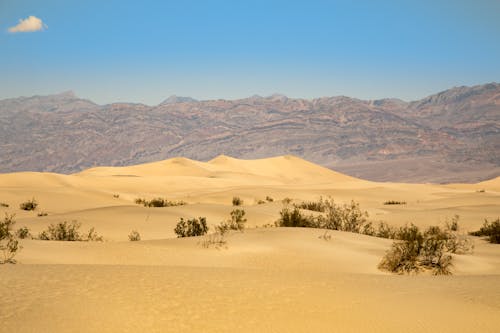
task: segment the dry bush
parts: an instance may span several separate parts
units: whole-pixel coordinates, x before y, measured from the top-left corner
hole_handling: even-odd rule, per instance
[[[322,239],[326,241],[330,241],[332,239],[332,235],[330,234],[328,230],[325,230],[323,234],[322,234],[317,238]]]
[[[326,206],[324,202],[322,197],[317,201],[304,201],[299,204],[294,204],[295,207],[301,209],[309,210],[319,212],[324,212],[326,208]]]
[[[141,237],[138,231],[134,230],[128,235],[129,241],[140,241],[141,239]]]
[[[477,236],[487,236],[490,243],[499,244],[500,244],[500,218],[497,218],[497,220],[489,222],[486,218],[483,225],[478,231],[472,232],[471,231],[470,235]]]
[[[275,201],[274,200],[272,197],[268,196],[266,196],[266,201],[271,202]]]
[[[243,201],[240,197],[234,196],[232,199],[232,205],[234,206],[238,206],[243,205]]]
[[[204,235],[208,232],[208,228],[205,216],[198,219],[195,218],[191,219],[185,220],[181,218],[174,230],[178,238],[185,237],[200,236]]]
[[[378,229],[375,234],[376,237],[391,239],[395,238],[397,233],[397,229],[396,228],[389,225],[385,222],[380,222],[378,226]]]
[[[20,209],[28,211],[31,211],[36,209],[38,205],[37,200],[36,202],[35,198],[31,198],[33,199],[27,201],[20,204]]]
[[[385,205],[405,205],[406,203],[405,201],[389,200],[382,203]]]
[[[259,205],[264,204],[267,202],[263,200],[258,200],[257,203]]]
[[[13,227],[15,223],[14,216],[16,215],[11,215],[5,214],[3,221],[0,221],[0,250],[2,253],[2,258],[0,258],[0,264],[12,263],[16,263],[16,260],[14,258],[17,253],[21,248],[19,244],[18,237],[13,231]]]
[[[44,211],[37,213],[37,216],[40,217],[48,216],[48,213],[46,212],[42,212]]]
[[[137,204],[141,204],[146,207],[153,207],[157,208],[166,207],[179,206],[186,205],[187,203],[183,201],[172,201],[168,200],[165,198],[158,197],[150,200],[147,200],[143,198],[137,198],[133,201]]]
[[[86,234],[82,235],[79,231],[81,223],[75,221],[69,222],[65,221],[55,224],[49,225],[47,230],[42,231],[38,236],[39,241],[40,240],[71,241],[102,241],[103,237],[98,235],[92,227]]]
[[[32,236],[29,230],[26,226],[20,228],[16,231],[16,235],[19,239],[23,239],[32,238]]]
[[[362,230],[363,225],[367,222],[368,212],[360,210],[359,204],[352,200],[349,204],[336,204],[332,198],[323,201],[325,208],[325,216],[320,216],[320,227],[323,228],[344,231],[358,233]]]
[[[217,249],[219,249],[223,247],[227,247],[227,242],[225,238],[225,234],[221,234],[221,233],[217,231],[217,232],[205,235],[199,243],[203,248],[208,248],[213,247]]]
[[[9,204],[2,202],[0,202],[0,207],[3,207],[8,208],[9,206]]]
[[[303,215],[297,207],[295,207],[291,211],[287,206],[280,211],[280,217],[275,223],[276,226],[281,227],[302,227],[315,228],[319,227],[318,219],[312,216],[313,215],[307,216]]]
[[[245,216],[245,211],[242,209],[234,209],[230,214],[231,218],[227,220],[222,222],[217,226],[215,227],[218,233],[222,234],[223,235],[229,231],[231,230],[242,231],[244,230],[247,219],[243,216]]]

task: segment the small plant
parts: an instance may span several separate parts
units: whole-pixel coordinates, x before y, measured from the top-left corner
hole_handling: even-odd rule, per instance
[[[478,231],[472,232],[471,231],[470,235],[477,236],[484,236],[488,237],[488,242],[496,244],[500,244],[500,218],[498,218],[494,221],[489,222],[486,218],[483,225]]]
[[[146,207],[166,207],[177,206],[186,205],[187,203],[183,201],[170,201],[166,199],[159,197],[158,198],[154,198],[150,200],[149,201],[143,198],[137,198],[133,201],[137,204],[141,204]]]
[[[33,199],[27,201],[20,204],[20,209],[28,211],[32,211],[36,209],[38,205],[37,200],[36,202],[35,198],[31,198]]]
[[[280,217],[275,223],[276,226],[281,227],[305,227],[314,228],[319,226],[318,221],[315,217],[311,216],[307,216],[303,215],[297,207],[294,207],[291,211],[287,206],[280,211]]]
[[[321,217],[320,224],[322,228],[330,229],[358,233],[362,230],[362,226],[367,222],[368,214],[367,212],[360,209],[359,204],[353,200],[348,204],[340,205],[335,203],[333,199],[328,199],[323,201],[325,209],[326,217]]]
[[[141,237],[138,231],[134,230],[128,235],[129,241],[140,241],[141,239]]]
[[[48,216],[48,213],[43,211],[40,212],[36,214],[38,215],[36,216],[41,217]]]
[[[69,241],[101,241],[103,240],[102,236],[98,236],[93,227],[88,232],[88,233],[82,236],[79,231],[81,224],[76,221],[69,222],[65,221],[57,224],[53,224],[49,225],[48,229],[43,231],[38,235],[38,239],[41,240]]]
[[[257,203],[259,205],[264,204],[267,202],[263,200],[258,200]]]
[[[392,227],[385,222],[380,222],[378,226],[378,229],[375,234],[376,237],[391,239],[393,239],[396,237],[397,229],[393,227]]]
[[[390,201],[386,201],[382,204],[387,205],[404,205],[407,203],[404,201],[400,201],[392,200],[388,200]]]
[[[1,202],[0,203],[0,207],[3,207],[8,208],[9,206],[9,204]]]
[[[486,192],[485,189],[481,189],[476,191],[478,193],[485,193]]]
[[[208,228],[205,216],[198,219],[195,218],[191,219],[185,220],[181,218],[174,230],[178,238],[185,237],[200,236],[204,235],[208,232]]]
[[[244,230],[247,219],[245,217],[244,219],[245,213],[246,212],[242,209],[235,209],[229,214],[231,215],[231,219],[222,222],[219,225],[215,227],[217,232],[223,235],[229,231],[231,230],[242,231]]]
[[[288,197],[284,197],[286,198],[282,199],[282,203],[285,205],[287,205],[291,203],[292,201],[292,199]]]
[[[272,197],[268,196],[266,196],[266,201],[271,202],[275,201],[274,200]]]
[[[330,233],[329,234],[328,230],[324,230],[326,231],[317,238],[322,239],[326,241],[330,241],[332,237]]]
[[[113,198],[119,199],[118,198],[121,196],[118,194],[113,194]]]
[[[216,232],[214,233],[208,234],[204,236],[200,243],[203,248],[216,247],[214,248],[219,249],[223,247],[226,247],[227,242],[225,238],[225,235],[220,233],[221,232]]]
[[[3,256],[0,259],[0,264],[12,263],[16,263],[16,260],[14,258],[17,253],[21,248],[18,239],[17,235],[12,232],[15,223],[14,216],[16,215],[11,215],[5,214],[3,221],[0,221],[0,250]]]
[[[236,196],[232,198],[232,205],[235,206],[239,206],[243,205],[243,200],[239,197]]]
[[[323,198],[320,198],[319,201],[310,201],[308,202],[306,201],[299,204],[295,204],[294,206],[301,209],[309,210],[319,212],[324,212],[326,208],[326,206],[323,201]]]
[[[25,226],[20,228],[16,231],[16,235],[19,239],[23,239],[30,238],[32,237],[30,232],[29,229]]]

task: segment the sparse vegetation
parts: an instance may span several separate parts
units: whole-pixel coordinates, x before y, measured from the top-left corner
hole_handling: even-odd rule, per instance
[[[27,201],[20,204],[20,209],[28,211],[32,211],[36,209],[38,205],[37,200],[36,202],[35,198],[31,198],[33,199]]]
[[[174,230],[178,238],[185,237],[200,236],[204,235],[208,232],[208,228],[205,216],[198,219],[195,218],[191,219],[185,220],[181,218]]]
[[[14,216],[16,215],[11,215],[5,214],[3,221],[0,221],[0,250],[2,253],[2,258],[0,258],[0,264],[12,263],[16,263],[16,260],[14,258],[17,253],[21,248],[19,244],[18,237],[13,231],[13,227],[15,223]]]
[[[360,233],[363,226],[367,223],[368,213],[360,209],[359,203],[357,203],[353,200],[348,204],[336,204],[333,199],[328,199],[323,201],[325,208],[325,216],[320,216],[320,226],[324,228],[349,232]]]
[[[38,215],[36,216],[41,217],[48,216],[48,213],[43,211],[40,212],[36,214]]]
[[[498,218],[494,221],[489,222],[486,218],[483,225],[478,231],[472,232],[471,231],[470,235],[477,236],[484,236],[488,237],[488,242],[496,244],[500,244],[500,218]]]
[[[234,196],[232,199],[232,205],[235,206],[239,206],[243,205],[243,201],[240,197]]]
[[[244,230],[247,219],[245,217],[244,219],[245,213],[246,212],[242,209],[235,209],[230,213],[231,217],[231,218],[227,220],[222,222],[217,226],[215,227],[217,232],[223,235],[229,231],[231,230],[242,231]]]
[[[284,197],[286,198],[282,199],[282,203],[285,205],[287,205],[291,203],[292,201],[292,199],[288,197]]]
[[[319,227],[318,219],[311,215],[307,216],[302,214],[298,207],[294,207],[291,211],[287,206],[280,211],[280,218],[274,223],[278,227],[301,227],[314,228]]]
[[[272,197],[268,196],[266,196],[266,201],[271,202],[275,201],[274,200]]]
[[[324,230],[326,231],[317,238],[322,239],[326,241],[330,241],[332,237],[330,233],[329,234],[328,230]]]
[[[406,201],[399,201],[393,200],[389,200],[382,203],[385,205],[405,205],[406,203]]]
[[[141,239],[141,237],[138,231],[134,230],[128,235],[129,241],[140,241]]]
[[[69,241],[101,241],[103,240],[102,236],[99,236],[92,227],[86,234],[82,235],[79,231],[81,223],[75,221],[69,222],[65,221],[55,224],[49,225],[48,229],[43,231],[38,235],[38,239],[41,240]]]
[[[225,238],[225,235],[220,233],[221,232],[217,232],[209,234],[208,234],[204,236],[200,243],[203,248],[216,247],[214,248],[219,249],[226,246],[227,242]]]
[[[462,254],[472,252],[473,246],[472,242],[458,233],[458,215],[452,219],[452,224],[447,224],[446,228],[442,229],[438,226],[432,226],[428,228],[422,233],[417,226],[412,224],[401,228],[394,234],[395,241],[380,263],[379,268],[400,274],[417,273],[423,270],[429,270],[435,275],[451,275],[452,259],[450,253]]]
[[[0,207],[3,207],[8,208],[9,206],[9,204],[1,202],[0,203]]]
[[[16,231],[16,236],[20,239],[25,239],[30,238],[32,237],[30,232],[28,228],[25,226],[20,228]]]
[[[319,212],[324,212],[326,208],[326,206],[324,202],[323,203],[323,198],[320,198],[319,201],[305,201],[294,205],[296,208],[314,211]]]
[[[113,198],[119,199],[118,198],[121,196],[118,194],[113,194]]]
[[[170,201],[164,198],[159,197],[148,200],[147,200],[143,198],[137,198],[133,201],[137,204],[141,204],[146,207],[166,207],[177,206],[186,205],[187,203],[183,201]]]
[[[263,200],[258,200],[257,203],[259,205],[264,204],[267,202]]]

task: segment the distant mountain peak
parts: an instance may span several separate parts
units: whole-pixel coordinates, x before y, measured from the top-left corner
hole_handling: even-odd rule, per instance
[[[160,105],[171,104],[182,103],[197,102],[199,101],[195,99],[190,97],[186,97],[174,95],[171,95],[165,100],[161,103],[160,104]]]

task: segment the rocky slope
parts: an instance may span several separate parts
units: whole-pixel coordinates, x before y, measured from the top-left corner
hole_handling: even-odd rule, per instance
[[[242,158],[255,158],[292,154],[351,175],[373,180],[388,181],[432,182],[475,181],[500,175],[500,84],[493,83],[479,86],[455,88],[409,103],[395,99],[367,101],[346,97],[327,97],[310,100],[288,98],[282,94],[267,97],[253,96],[247,99],[199,101],[189,98],[173,96],[157,106],[123,103],[100,105],[77,97],[70,92],[57,95],[14,98],[0,101],[0,172],[25,171],[48,171],[71,173],[96,165],[128,165],[180,156],[201,160],[208,160],[221,154]]]

